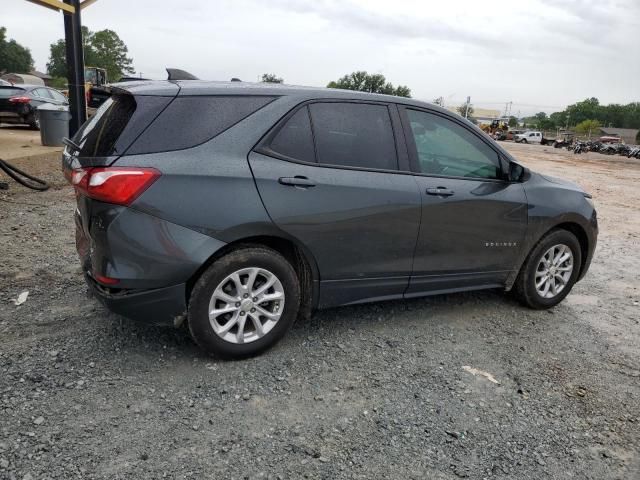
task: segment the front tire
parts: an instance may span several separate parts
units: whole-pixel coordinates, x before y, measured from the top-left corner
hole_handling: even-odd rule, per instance
[[[294,268],[281,254],[269,248],[249,246],[233,251],[216,260],[202,275],[195,284],[189,300],[188,323],[192,338],[207,353],[227,358],[241,358],[255,355],[271,347],[283,337],[297,317],[300,304],[300,283]]]
[[[523,305],[533,309],[548,309],[560,303],[570,292],[578,277],[581,266],[581,247],[575,235],[565,230],[554,230],[542,238],[532,250],[523,265],[514,285],[514,294]]]

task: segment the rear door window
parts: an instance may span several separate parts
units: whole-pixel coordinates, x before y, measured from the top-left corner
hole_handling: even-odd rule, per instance
[[[291,116],[278,132],[269,145],[269,149],[278,154],[291,159],[309,162],[315,162],[315,156],[312,132],[308,109],[306,106],[301,108]]]
[[[397,170],[398,166],[394,137],[388,107],[384,105],[360,103],[331,102],[314,103],[309,106],[310,110],[318,162],[322,164],[373,169]]]

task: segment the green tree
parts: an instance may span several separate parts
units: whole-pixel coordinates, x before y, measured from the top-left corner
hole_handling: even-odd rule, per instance
[[[550,115],[548,119],[554,127],[563,127],[576,125],[586,120],[597,120],[602,125],[618,128],[632,128],[640,129],[640,102],[632,102],[626,105],[620,104],[601,105],[596,97],[592,97],[568,106],[564,111],[555,112]],[[540,119],[538,114],[534,117],[530,117],[526,119],[527,123],[533,123],[538,124]],[[546,129],[548,124],[544,124]]]
[[[338,80],[329,82],[327,88],[334,88],[361,91],[372,93],[378,93],[406,97],[411,98],[411,90],[406,86],[400,86],[394,87],[392,83],[386,81],[385,75],[377,74],[369,74],[365,71],[356,71],[342,77]]]
[[[53,77],[57,77],[66,78],[67,74],[66,59],[66,47],[64,38],[57,41],[50,45],[50,56],[47,65],[47,73]],[[83,49],[85,64],[86,65],[96,66],[92,63],[95,59],[94,52],[89,42],[91,41],[92,34],[86,26],[81,27],[83,42]]]
[[[68,82],[66,78],[64,77],[53,77],[50,81],[50,86],[57,89],[62,90],[66,89],[68,86]]]
[[[268,73],[263,73],[261,81],[265,83],[276,83],[280,84],[284,82],[284,78],[278,77],[274,74]]]
[[[7,41],[5,27],[0,27],[0,73],[4,72],[11,73],[27,73],[33,70],[34,63],[29,49],[19,44],[13,39]]]
[[[84,58],[85,66],[103,67],[107,72],[108,81],[116,81],[125,74],[131,74],[135,71],[132,65],[132,59],[128,56],[128,48],[115,31],[107,29],[95,32],[91,32],[87,27],[82,27]],[[61,39],[50,45],[50,56],[46,71],[53,77],[67,77],[65,40]]]
[[[583,121],[576,125],[576,132],[583,134],[588,134],[590,135],[595,132],[601,127],[601,123],[597,120],[592,119],[588,119]]]
[[[473,117],[474,113],[474,109],[472,104],[469,104],[468,109],[467,111],[467,105],[468,104],[464,103],[462,104],[456,108],[456,111],[463,117],[465,117],[465,112],[468,118],[469,118]]]
[[[411,90],[406,86],[397,86],[392,94],[400,97],[411,98]]]
[[[599,119],[601,111],[598,99],[593,97],[569,106],[568,105],[566,111],[571,123],[576,125],[588,119]]]
[[[561,111],[563,112],[554,112],[550,114],[549,119],[552,123],[554,127],[565,127],[565,126],[567,122],[567,115],[565,111]]]
[[[510,116],[508,122],[508,126],[511,127],[517,127],[518,123],[518,119],[514,116]]]
[[[135,72],[132,66],[132,59],[128,56],[128,48],[114,30],[105,29],[94,33],[91,39],[91,46],[95,56],[94,63],[86,63],[86,65],[100,67],[106,69],[108,77],[111,81],[116,81],[126,73],[131,74]]]
[[[539,130],[554,130],[555,126],[554,122],[550,120],[550,119],[545,112],[539,112],[533,117],[536,125]]]

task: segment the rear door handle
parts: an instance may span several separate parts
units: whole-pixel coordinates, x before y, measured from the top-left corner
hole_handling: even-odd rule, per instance
[[[451,196],[454,195],[454,191],[450,189],[443,187],[431,187],[426,189],[426,193],[430,195],[445,197]]]
[[[314,182],[306,177],[302,176],[297,176],[293,177],[280,177],[278,180],[279,184],[305,188],[316,186]]]

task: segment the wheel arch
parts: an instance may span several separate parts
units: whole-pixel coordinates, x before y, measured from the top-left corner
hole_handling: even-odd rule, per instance
[[[589,265],[589,256],[590,240],[584,227],[577,222],[569,220],[565,220],[550,227],[545,230],[531,243],[526,253],[522,256],[517,269],[508,279],[506,283],[506,291],[510,290],[515,282],[530,255],[537,244],[551,232],[557,230],[565,230],[575,235],[579,243],[581,251],[581,262],[580,271],[577,280],[581,279]]]
[[[192,290],[195,284],[205,270],[218,259],[231,252],[249,246],[263,246],[273,249],[285,257],[293,266],[300,281],[303,301],[300,307],[300,313],[307,318],[317,306],[319,297],[319,271],[314,257],[308,250],[293,239],[271,234],[257,234],[236,239],[230,242],[212,254],[194,273],[186,283],[186,298],[188,302]]]
[[[588,254],[590,245],[589,244],[589,238],[587,235],[586,231],[580,224],[573,222],[565,222],[557,225],[543,234],[540,238],[542,238],[547,235],[550,231],[562,229],[570,232],[575,235],[580,245],[581,253],[581,262],[580,271],[578,278],[582,277],[584,272],[587,267]]]

